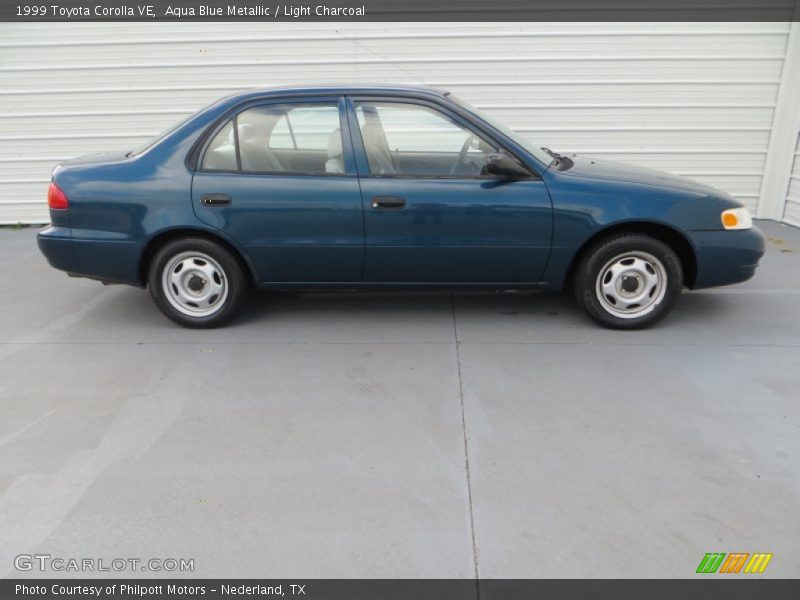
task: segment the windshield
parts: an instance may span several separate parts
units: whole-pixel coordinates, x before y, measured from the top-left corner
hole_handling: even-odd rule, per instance
[[[549,152],[545,151],[542,147],[512,131],[508,127],[483,113],[454,95],[448,93],[447,97],[457,105],[467,110],[513,140],[545,165],[552,164],[553,157]]]

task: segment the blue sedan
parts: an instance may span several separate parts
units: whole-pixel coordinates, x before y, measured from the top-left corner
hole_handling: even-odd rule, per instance
[[[251,286],[268,290],[404,289],[522,289],[559,290],[569,285],[588,316],[605,326],[627,330],[649,326],[669,313],[684,286],[694,289],[742,282],[752,276],[764,249],[764,239],[741,204],[722,191],[674,175],[626,165],[562,155],[527,141],[447,92],[427,88],[382,86],[378,87],[306,87],[257,90],[225,98],[200,111],[146,146],[129,152],[93,155],[63,162],[54,169],[48,197],[52,224],[38,235],[38,245],[52,266],[74,275],[149,288],[155,304],[171,320],[188,327],[216,327],[235,317]]]

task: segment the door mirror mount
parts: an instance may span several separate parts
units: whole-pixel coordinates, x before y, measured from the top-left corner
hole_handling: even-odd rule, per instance
[[[507,179],[518,179],[531,177],[531,172],[515,158],[505,153],[493,153],[488,156],[485,166],[485,172],[495,176]]]

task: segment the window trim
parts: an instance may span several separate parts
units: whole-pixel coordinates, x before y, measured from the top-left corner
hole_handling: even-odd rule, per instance
[[[293,144],[293,149],[298,150],[297,142],[288,112],[282,117],[286,120],[287,127]],[[340,119],[341,121],[341,114]],[[337,107],[338,109],[338,104]],[[274,127],[273,130],[274,132]]]
[[[242,171],[241,164],[241,158],[239,141],[238,128],[238,113],[229,121],[232,123],[234,140],[235,147],[236,169],[237,173]],[[204,163],[205,157],[205,150],[202,159]],[[216,135],[212,137],[212,142],[216,137]],[[206,152],[208,148],[207,146]]]
[[[392,96],[356,95],[346,95],[348,120],[351,120],[350,127],[353,150],[356,155],[356,166],[359,178],[446,180],[461,180],[502,181],[502,178],[492,175],[477,175],[473,176],[461,175],[403,174],[372,174],[356,113],[359,102],[365,102],[407,104],[423,106],[431,109],[444,115],[471,133],[476,134],[493,144],[499,152],[504,152],[511,156],[527,169],[530,174],[527,178],[521,178],[516,181],[542,181],[542,176],[533,169],[505,144],[501,143],[492,133],[476,123],[453,111],[447,106],[430,100],[413,97]],[[359,160],[362,156],[369,172],[363,174],[359,167]],[[357,143],[356,136],[352,130],[357,131]]]
[[[348,148],[345,142],[351,138],[347,119],[346,107],[343,107],[344,96],[295,96],[257,99],[234,106],[224,114],[204,131],[197,144],[187,156],[187,167],[189,161],[194,159],[193,172],[198,173],[260,176],[279,176],[358,177],[357,168],[353,172],[333,173],[310,171],[241,171],[241,162],[238,138],[238,116],[245,111],[262,106],[295,104],[300,106],[304,105],[325,104],[333,105],[336,109],[339,122],[339,128],[343,144],[343,154],[347,154]],[[237,170],[223,169],[206,169],[202,166],[209,147],[219,132],[232,121],[233,125],[237,166]],[[345,157],[345,169],[348,162]],[[351,145],[350,150],[352,155],[353,150]]]

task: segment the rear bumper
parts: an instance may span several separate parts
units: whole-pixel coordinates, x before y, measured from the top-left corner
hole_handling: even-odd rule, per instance
[[[690,239],[695,249],[697,268],[693,289],[703,288],[733,284],[745,281],[752,277],[765,250],[765,238],[758,228],[754,227],[748,230],[736,231],[707,231],[689,232]]]
[[[65,227],[51,226],[39,232],[37,236],[37,242],[40,250],[47,260],[50,265],[56,269],[68,271],[70,267],[74,262],[72,241],[71,236],[71,230]]]
[[[139,276],[138,267],[140,252],[139,244],[129,240],[114,238],[112,234],[101,232],[90,232],[83,230],[77,235],[73,229],[67,227],[51,226],[38,233],[37,240],[39,248],[51,266],[70,274],[104,281],[124,283],[139,286],[144,285]]]

